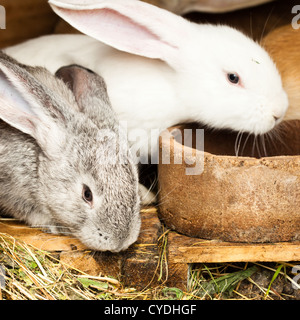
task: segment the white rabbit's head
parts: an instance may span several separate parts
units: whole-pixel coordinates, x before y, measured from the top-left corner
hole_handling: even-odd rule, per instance
[[[134,0],[88,0],[83,4],[81,0],[50,0],[49,2],[55,12],[80,31],[117,49],[149,58],[161,59],[174,69],[178,96],[181,100],[183,109],[189,109],[186,113],[189,118],[182,120],[193,121],[198,121],[215,128],[224,128],[258,134],[262,134],[270,130],[282,120],[288,105],[288,99],[282,87],[280,76],[273,62],[265,50],[252,40],[240,32],[227,26],[197,25],[167,11],[143,2]]]

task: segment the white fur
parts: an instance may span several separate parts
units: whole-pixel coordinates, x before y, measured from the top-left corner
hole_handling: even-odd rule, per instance
[[[7,49],[7,53],[23,63],[44,66],[54,73],[60,66],[75,63],[87,67],[102,75],[106,82],[111,102],[121,121],[127,121],[128,130],[143,129],[150,130],[156,128],[163,129],[181,122],[198,121],[213,128],[222,128],[262,134],[270,130],[284,117],[288,104],[287,96],[283,89],[279,74],[273,62],[264,49],[240,32],[227,26],[199,25],[187,21],[169,12],[139,1],[132,0],[94,1],[71,0],[65,1],[52,1],[52,6],[56,12],[75,27],[96,39],[83,35],[54,35],[41,37]],[[227,72],[234,72],[240,75],[243,86],[233,85],[227,79]],[[88,16],[83,9],[90,9]]]

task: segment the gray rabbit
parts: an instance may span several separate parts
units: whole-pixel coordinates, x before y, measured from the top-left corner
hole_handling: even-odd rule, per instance
[[[58,70],[55,76],[43,68],[22,65],[0,51],[0,120],[0,169],[0,211],[22,220],[32,226],[43,227],[47,232],[68,234],[77,238],[91,249],[117,252],[125,249],[137,239],[140,228],[138,181],[137,169],[128,150],[126,136],[119,128],[115,114],[110,105],[103,79],[91,71],[75,65],[64,67]]]

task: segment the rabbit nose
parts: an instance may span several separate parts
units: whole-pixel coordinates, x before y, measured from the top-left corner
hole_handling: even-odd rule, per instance
[[[280,122],[283,118],[286,112],[286,109],[288,108],[283,108],[282,104],[281,106],[274,108],[273,106],[272,115],[274,119],[276,124]]]
[[[286,112],[288,108],[289,104],[288,98],[285,92],[280,92],[282,93],[277,96],[276,95],[276,99],[272,105],[272,114],[276,123],[276,124],[280,122],[283,119]]]
[[[281,116],[273,115],[273,117],[275,121],[275,125],[278,125],[281,121],[283,119],[283,115]]]

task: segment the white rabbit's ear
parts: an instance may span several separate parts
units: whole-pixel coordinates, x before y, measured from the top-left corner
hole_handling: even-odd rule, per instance
[[[181,17],[152,5],[136,0],[90,0],[86,1],[78,0],[50,0],[49,2],[53,10],[66,21],[80,31],[117,49],[131,53],[151,58],[157,58],[165,61],[171,65],[176,66],[179,60],[181,42],[186,38],[189,27],[189,23]]]
[[[62,140],[62,133],[57,134],[58,129],[53,118],[62,116],[57,113],[56,115],[52,114],[53,110],[49,107],[50,101],[40,84],[25,70],[14,64],[6,61],[0,60],[0,119],[17,129],[33,137],[41,147],[45,153],[51,154],[57,146],[58,140]]]

